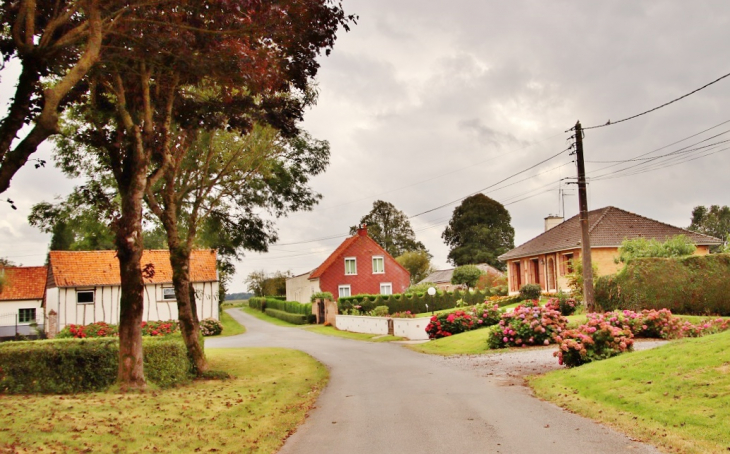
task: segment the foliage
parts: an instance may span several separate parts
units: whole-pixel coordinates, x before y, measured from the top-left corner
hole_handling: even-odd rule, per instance
[[[636,258],[655,257],[680,257],[695,254],[696,246],[689,238],[684,235],[678,235],[661,242],[655,239],[647,239],[642,237],[624,240],[618,250],[619,256],[616,260],[617,263],[626,263]]]
[[[454,308],[458,300],[463,300],[469,305],[483,302],[490,293],[477,291],[457,291],[451,292],[438,292],[433,296],[423,293],[383,295],[361,295],[339,298],[338,303],[339,314],[351,309],[356,305],[362,306],[361,312],[367,312],[378,306],[387,305],[390,313],[409,311],[416,314]]]
[[[573,271],[565,275],[567,286],[570,290],[571,296],[577,301],[582,302],[584,298],[584,290],[583,267],[582,260],[576,259],[571,259],[569,268],[573,270]],[[596,264],[592,262],[592,268],[594,283],[594,288],[598,275],[598,269]]]
[[[450,249],[448,260],[457,266],[473,263],[486,263],[496,268],[504,270],[504,263],[499,260],[499,256],[514,248],[514,231],[509,213],[502,204],[480,193],[473,196],[467,197],[454,211],[450,221],[442,236],[446,244]]]
[[[377,317],[385,317],[389,315],[389,310],[388,306],[382,305],[384,306],[377,306],[372,310],[367,313],[367,315]]]
[[[483,272],[476,265],[463,265],[455,268],[452,275],[451,283],[458,285],[465,284],[467,288],[474,288]]]
[[[623,330],[604,322],[592,318],[585,324],[580,326],[576,329],[564,331],[561,335],[556,338],[560,348],[554,354],[558,359],[559,364],[568,367],[574,367],[591,362],[605,359],[633,349],[632,333],[628,330]]]
[[[287,322],[293,324],[300,325],[307,324],[309,320],[308,315],[304,314],[296,313],[292,313],[281,310],[269,308],[266,308],[264,312],[267,315]]]
[[[576,312],[578,304],[575,299],[560,291],[556,297],[550,298],[546,304],[548,306],[553,310],[557,310],[564,316],[568,316],[572,315]]]
[[[508,282],[506,275],[498,276],[492,273],[488,272],[484,272],[479,278],[475,287],[476,288],[481,290],[488,289],[493,289],[496,293],[497,291],[502,292],[502,288],[504,288],[503,294],[506,295]]]
[[[541,296],[542,290],[541,286],[538,284],[525,284],[519,289],[520,297],[524,300],[539,300]]]
[[[730,247],[730,207],[726,206],[713,205],[708,208],[704,206],[696,206],[692,211],[692,217],[691,224],[687,229],[700,233],[724,240],[724,243],[720,248],[715,247],[712,251],[716,252],[720,249],[724,252],[730,252],[726,249]]]
[[[422,294],[427,293],[428,289],[432,287],[436,288],[436,284],[429,282],[422,282],[409,286],[404,293],[407,295],[418,294]]]
[[[119,344],[117,338],[99,338],[95,339],[63,339],[34,342],[14,342],[0,345],[0,392],[13,394],[18,393],[58,393],[62,394],[105,390],[115,382],[117,374],[119,355]],[[188,359],[186,349],[179,336],[170,336],[163,338],[145,338],[143,342],[146,377],[160,387],[172,386],[191,380],[191,365]]]
[[[433,316],[425,329],[428,334],[430,339],[437,339],[442,337],[446,337],[474,329],[475,325],[475,318],[470,314],[461,310],[457,310],[452,312],[438,314]]]
[[[306,316],[312,314],[312,303],[300,303],[296,301],[282,301],[276,298],[270,297],[254,297],[249,299],[249,307],[260,310],[261,312],[265,312],[268,308],[293,314],[301,314]]]
[[[485,327],[498,324],[504,312],[498,304],[490,302],[483,302],[475,305],[472,311],[477,321],[478,327]]]
[[[414,318],[417,316],[409,311],[405,311],[403,312],[396,312],[392,314],[388,315],[392,318]]]
[[[411,285],[415,285],[427,277],[433,270],[430,259],[429,253],[424,250],[420,250],[418,251],[408,251],[397,257],[395,259],[399,264],[409,271],[410,275],[410,281]]]
[[[627,309],[637,311],[644,309],[668,309],[677,314],[718,315],[730,315],[730,301],[727,284],[730,279],[730,254],[713,254],[704,256],[691,256],[679,258],[648,258],[636,259],[627,264],[618,274],[600,277],[596,282],[596,303],[603,310]]]
[[[428,255],[425,246],[416,238],[407,216],[390,203],[376,199],[370,212],[361,218],[358,226],[350,226],[350,235],[354,235],[362,224],[367,225],[368,235],[393,257],[399,257],[407,252],[416,251],[424,252]]]
[[[318,299],[333,301],[335,300],[331,292],[316,292],[310,297],[310,301],[313,303],[314,302]]]
[[[87,338],[110,337],[118,337],[119,325],[109,324],[101,321],[85,325],[77,325],[73,324],[67,325],[58,333],[56,337],[61,339],[66,338],[76,338],[80,339]],[[179,332],[179,325],[177,321],[170,320],[168,321],[156,321],[142,322],[142,336],[165,336]]]
[[[513,312],[503,314],[499,323],[490,333],[488,344],[490,348],[517,347],[531,345],[548,345],[556,340],[566,327],[567,321],[559,312],[549,308],[537,306],[531,307],[520,305],[515,308]]]
[[[180,325],[177,320],[169,320],[167,321],[148,321],[141,324],[143,336],[164,336],[179,332],[180,330]]]
[[[292,276],[290,271],[283,272],[277,271],[272,274],[267,273],[262,270],[257,270],[250,273],[245,280],[249,290],[259,297],[264,296],[286,295],[286,279]]]
[[[200,331],[203,336],[215,336],[221,334],[223,330],[223,326],[221,322],[215,319],[211,318],[207,318],[200,321]]]

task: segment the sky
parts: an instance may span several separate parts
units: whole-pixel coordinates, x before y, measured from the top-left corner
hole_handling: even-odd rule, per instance
[[[730,61],[722,49],[730,40],[730,3],[724,0],[643,2],[620,0],[609,2],[550,1],[382,0],[343,0],[344,11],[360,17],[349,33],[341,30],[331,56],[320,58],[318,103],[307,112],[302,127],[316,138],[330,141],[331,159],[327,172],[312,179],[312,185],[324,198],[311,212],[294,213],[276,221],[280,241],[266,253],[245,253],[228,291],[246,291],[245,277],[253,271],[304,273],[316,268],[341,242],[378,199],[390,202],[409,217],[417,238],[430,250],[435,268],[450,268],[441,234],[460,199],[480,191],[503,204],[510,211],[516,247],[542,232],[546,215],[575,216],[578,211],[574,157],[569,154],[571,129],[578,119],[584,127],[613,124],[584,132],[589,209],[613,206],[680,227],[688,227],[695,205],[730,205],[730,141],[730,88],[730,77],[656,111],[623,122],[619,120],[650,110],[730,73]],[[0,199],[12,199],[18,210],[0,202],[0,256],[26,266],[43,265],[50,237],[26,223],[32,204],[67,195],[73,186],[52,163],[53,147],[47,142],[35,157],[49,162],[43,169],[26,164]],[[4,109],[15,82],[12,65],[1,72],[0,103]]]

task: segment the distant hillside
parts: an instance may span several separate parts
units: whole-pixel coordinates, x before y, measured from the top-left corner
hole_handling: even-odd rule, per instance
[[[254,296],[254,294],[253,293],[241,292],[242,293],[238,293],[226,294],[225,299],[226,301],[231,300],[246,300]]]

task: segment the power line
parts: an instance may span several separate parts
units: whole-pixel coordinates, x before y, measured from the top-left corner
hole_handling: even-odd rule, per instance
[[[606,124],[587,127],[582,127],[583,130],[603,128],[603,127],[612,126],[619,123],[634,119],[660,109],[685,98],[706,88],[730,76],[730,73],[728,73],[700,87],[684,95],[651,109],[629,117],[613,122],[609,120]],[[575,126],[566,131],[566,132],[574,130]]]

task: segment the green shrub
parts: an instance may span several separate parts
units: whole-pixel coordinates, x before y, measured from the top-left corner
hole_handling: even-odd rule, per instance
[[[730,254],[713,254],[704,256],[694,256],[678,258],[638,258],[631,261],[618,274],[600,277],[596,280],[595,293],[596,304],[604,311],[625,310],[640,311],[644,309],[667,309],[676,314],[719,315],[730,316],[730,298],[728,294],[728,282],[730,282]]]
[[[355,306],[361,306],[360,312],[371,312],[376,306],[387,305],[390,313],[410,311],[415,314],[454,308],[457,301],[461,299],[465,301],[468,306],[483,302],[487,299],[489,291],[456,291],[452,292],[438,292],[433,297],[426,293],[383,295],[358,295],[351,297],[343,297],[338,300],[339,313],[351,312]]]
[[[378,306],[368,313],[369,316],[381,317],[385,317],[389,314],[389,310],[388,306],[382,305],[384,306]]]
[[[31,342],[13,342],[0,345],[0,393],[18,394],[29,393],[43,393],[60,394],[99,391],[105,390],[116,381],[118,369],[119,349],[118,338],[97,338],[93,339],[59,339]],[[191,367],[184,344],[179,336],[169,336],[160,338],[143,338],[145,376],[149,382],[165,388],[191,379]]]
[[[200,331],[203,336],[213,336],[221,334],[223,330],[223,326],[220,321],[216,320],[212,318],[207,318],[200,321]]]
[[[542,287],[538,284],[526,284],[521,287],[519,291],[520,293],[520,297],[524,300],[539,300],[542,292]]]
[[[314,303],[316,299],[322,299],[326,300],[333,301],[335,300],[331,292],[318,292],[313,294],[310,298],[310,302]]]
[[[282,301],[282,300],[270,297],[255,297],[249,299],[249,307],[260,310],[262,312],[266,312],[267,309],[271,309],[296,314],[302,314],[307,315],[312,313],[312,307],[311,303],[302,303],[295,301]]]
[[[558,292],[557,296],[549,299],[546,305],[555,310],[557,310],[564,316],[568,316],[572,315],[576,312],[578,305],[577,301],[566,294],[562,292]]]
[[[274,309],[267,308],[265,311],[266,315],[280,319],[289,323],[300,325],[306,324],[309,318],[308,315],[291,313],[285,311]]]
[[[477,321],[477,328],[486,327],[498,324],[504,311],[500,309],[498,304],[489,302],[486,302],[475,305],[472,312]]]
[[[266,308],[266,304],[267,300],[265,297],[253,297],[248,300],[249,307],[255,309],[259,310],[262,312],[264,312]]]
[[[451,283],[456,285],[463,284],[470,288],[475,287],[480,277],[483,273],[481,269],[474,265],[462,265],[454,269],[452,276]]]

